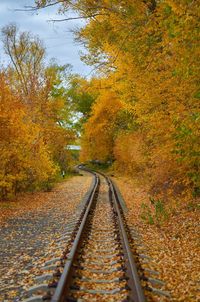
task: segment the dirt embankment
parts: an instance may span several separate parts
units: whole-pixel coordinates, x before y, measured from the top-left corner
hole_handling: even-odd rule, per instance
[[[172,300],[169,301],[194,302],[200,301],[200,235],[200,211],[198,206],[190,203],[186,204],[178,204],[170,213],[170,205],[165,209],[162,208],[162,204],[158,204],[157,215],[155,212],[155,204],[149,203],[148,188],[135,180],[128,178],[116,177],[115,180],[125,200],[129,210],[128,215],[128,219],[131,224],[135,226],[148,250],[148,255],[154,259],[153,264],[154,268],[160,272],[160,279],[166,281],[166,289],[171,292]],[[163,301],[160,297],[157,301]]]

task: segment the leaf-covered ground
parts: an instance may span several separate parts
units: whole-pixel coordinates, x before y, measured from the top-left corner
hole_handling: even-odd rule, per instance
[[[60,184],[51,192],[47,192],[30,194],[26,194],[18,197],[16,201],[0,203],[0,277],[0,301],[6,302],[15,301],[20,301],[23,291],[32,285],[34,276],[37,272],[39,267],[47,260],[52,257],[51,252],[54,246],[54,240],[61,235],[63,230],[66,226],[69,218],[79,204],[81,199],[88,189],[91,182],[91,177],[87,175],[85,176],[76,176]]]
[[[160,279],[166,282],[166,290],[171,292],[172,298],[170,301],[182,302],[195,302],[200,301],[200,235],[200,220],[199,222],[200,213],[199,209],[195,205],[187,204],[179,205],[161,225],[151,224],[145,223],[143,219],[141,219],[142,207],[142,203],[146,203],[148,201],[147,188],[132,180],[124,178],[117,178],[116,180],[119,187],[129,209],[128,218],[138,231],[142,237],[142,239],[148,250],[148,255],[153,258],[152,268],[154,268],[160,272]],[[152,301],[163,301],[161,298],[156,298]],[[169,298],[164,300],[169,302]]]

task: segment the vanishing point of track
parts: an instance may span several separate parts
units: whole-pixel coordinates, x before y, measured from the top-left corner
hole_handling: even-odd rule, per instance
[[[93,174],[94,180],[79,218],[70,234],[70,244],[63,253],[62,259],[54,259],[52,262],[58,263],[53,274],[47,274],[38,279],[39,281],[50,280],[50,282],[37,285],[30,291],[31,295],[26,301],[31,302],[49,301],[54,302],[97,301],[121,301],[144,302],[145,298],[129,243],[124,222],[123,210],[118,197],[118,194],[112,182],[108,177],[101,173],[96,173],[79,166],[79,168]],[[32,295],[36,293],[41,295]],[[41,294],[45,291],[45,295]]]

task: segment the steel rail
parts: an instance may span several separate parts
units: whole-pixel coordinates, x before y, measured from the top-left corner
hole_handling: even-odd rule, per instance
[[[109,186],[110,193],[110,197],[111,197],[117,214],[120,233],[123,247],[124,254],[124,258],[126,259],[125,263],[127,270],[128,281],[128,285],[130,289],[130,295],[131,301],[138,302],[144,302],[146,301],[139,277],[137,270],[137,269],[133,256],[129,243],[126,231],[124,225],[121,213],[122,209],[117,197],[117,194],[115,190],[114,186],[112,182],[109,178],[104,175],[106,179]]]
[[[92,173],[95,177],[95,181],[93,189],[88,199],[88,205],[86,209],[80,226],[76,236],[72,247],[65,264],[63,272],[57,286],[54,294],[51,300],[51,302],[62,302],[66,301],[66,294],[70,285],[70,281],[72,277],[72,269],[73,263],[76,257],[78,249],[81,243],[81,238],[86,224],[87,218],[93,203],[95,197],[95,193],[97,192],[99,184],[99,177],[95,174],[97,173]]]

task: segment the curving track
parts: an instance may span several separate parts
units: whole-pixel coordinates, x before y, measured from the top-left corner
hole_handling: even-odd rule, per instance
[[[129,244],[123,217],[123,211],[116,190],[110,179],[104,175],[87,170],[80,166],[83,169],[94,175],[94,181],[88,197],[78,219],[74,226],[70,241],[71,245],[64,251],[62,259],[54,259],[51,261],[57,263],[55,272],[41,277],[39,280],[49,280],[48,283],[39,284],[30,290],[31,297],[25,300],[26,302],[53,301],[51,302],[72,301],[124,301],[144,302],[145,298],[136,267]]]

